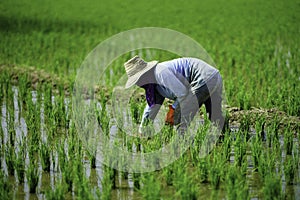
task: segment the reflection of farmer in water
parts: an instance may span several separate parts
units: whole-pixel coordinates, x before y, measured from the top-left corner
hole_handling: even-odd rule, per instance
[[[204,104],[209,115],[210,120],[217,125],[223,126],[224,122],[221,109],[222,93],[222,79],[218,70],[201,60],[194,58],[180,58],[159,63],[156,61],[146,62],[136,55],[124,64],[126,72],[128,76],[128,80],[125,87],[128,88],[135,84],[145,89],[147,104],[143,114],[142,120],[139,131],[142,135],[143,129],[148,123],[153,121],[157,114],[165,98],[175,100],[173,104],[169,106],[169,111],[166,117],[166,123],[172,125],[178,125],[178,132],[183,133],[203,103]],[[181,113],[178,115],[174,114],[176,113]]]

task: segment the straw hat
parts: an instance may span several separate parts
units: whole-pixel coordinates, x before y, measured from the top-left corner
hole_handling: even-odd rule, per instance
[[[134,56],[134,57],[127,61],[124,65],[126,72],[128,76],[128,79],[126,83],[125,88],[128,88],[134,85],[139,79],[142,75],[157,65],[158,61],[145,62],[145,61],[138,56]]]

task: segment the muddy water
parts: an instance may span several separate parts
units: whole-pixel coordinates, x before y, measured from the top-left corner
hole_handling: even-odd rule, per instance
[[[24,183],[19,183],[17,175],[13,176],[9,176],[9,181],[13,186],[13,195],[14,199],[45,199],[45,192],[50,188],[54,189],[57,182],[62,178],[62,174],[59,168],[59,152],[54,148],[50,155],[50,172],[43,172],[40,158],[38,164],[39,180],[37,189],[35,194],[31,193],[30,194],[28,181],[25,175],[24,179]],[[21,145],[25,142],[27,135],[27,126],[25,118],[22,115],[22,107],[19,103],[18,98],[18,88],[13,86],[13,113],[15,137],[15,141],[14,145],[16,155],[20,151]],[[116,189],[112,189],[112,199],[142,199],[141,194],[134,189],[133,174],[129,174],[126,179],[119,173],[116,179]],[[8,175],[8,168],[5,157],[7,156],[5,151],[9,138],[9,122],[10,118],[6,102],[1,102],[1,126],[3,134],[1,137],[1,167],[5,174]],[[96,168],[92,168],[89,159],[82,159],[86,176],[95,188],[102,188],[102,182],[104,175],[103,165],[96,159]],[[250,189],[250,195],[252,199],[258,199],[261,188],[261,184],[257,176],[253,170],[253,165],[251,157],[251,152],[247,150],[247,156],[249,165],[247,171],[248,182]],[[282,189],[293,198],[297,199],[300,195],[300,183],[291,186],[286,184],[284,174],[282,177]],[[40,118],[41,127],[40,125],[41,141],[47,144],[47,135],[44,124],[45,124],[44,107],[43,102],[41,102]],[[200,194],[202,199],[207,199],[211,197],[212,190],[208,184],[202,184]],[[171,198],[176,191],[172,186],[167,186],[162,189],[162,196],[166,198]],[[37,95],[36,91],[31,91],[33,104],[37,102]],[[29,166],[30,162],[28,152],[26,152],[25,169]],[[231,153],[230,162],[234,163],[234,148],[232,148]],[[224,188],[219,191],[219,197],[225,198]],[[112,126],[110,134],[111,134],[112,139],[115,134],[116,128]],[[298,143],[297,138],[294,138],[294,145],[296,145],[296,153],[298,153]],[[280,142],[281,148],[284,148],[284,140],[282,136],[280,136]],[[68,154],[68,143],[66,139],[64,146],[66,154]],[[233,134],[238,131],[238,127],[230,127]],[[280,167],[283,167],[283,162],[286,156],[283,152]],[[65,99],[65,109],[68,110],[69,99]],[[68,199],[72,199],[75,198],[74,193],[68,195]],[[255,130],[251,130],[252,137],[255,135]],[[298,172],[298,177],[300,177],[300,169]],[[51,101],[54,103],[54,96]],[[41,99],[43,100],[43,95]]]

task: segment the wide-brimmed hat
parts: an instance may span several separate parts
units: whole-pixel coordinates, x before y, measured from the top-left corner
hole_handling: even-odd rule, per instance
[[[158,61],[154,61],[146,62],[138,56],[134,56],[134,57],[127,61],[124,65],[126,72],[128,76],[128,79],[126,83],[125,88],[128,88],[134,85],[139,79],[142,75],[157,65]]]

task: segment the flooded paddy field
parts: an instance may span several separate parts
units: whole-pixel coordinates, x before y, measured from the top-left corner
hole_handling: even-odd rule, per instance
[[[229,119],[229,127],[222,141],[217,143],[215,148],[204,158],[198,155],[201,138],[197,136],[205,134],[205,130],[200,128],[193,145],[175,162],[163,169],[147,173],[129,173],[110,168],[100,162],[102,155],[97,152],[93,156],[85,148],[77,134],[72,121],[71,102],[68,96],[51,94],[51,87],[40,91],[22,91],[22,88],[8,84],[1,89],[5,92],[1,99],[1,166],[2,194],[7,197],[17,199],[50,199],[59,196],[68,199],[81,198],[100,199],[137,199],[152,198],[153,192],[161,199],[180,198],[242,198],[259,199],[266,196],[273,195],[295,200],[300,193],[299,170],[299,123],[298,118],[288,116],[282,112],[270,112],[254,109],[238,115],[238,108],[227,108]],[[135,152],[137,145],[142,145],[142,149],[155,149],[155,145],[167,143],[167,137],[171,137],[173,131],[167,128],[157,135],[160,139],[147,140],[140,143],[119,131],[110,119],[109,131],[110,141],[123,139],[122,145]],[[204,127],[204,119],[200,117],[200,124]],[[278,120],[268,120],[271,116]],[[255,112],[256,120],[251,119]],[[137,112],[143,112],[137,108]]]

